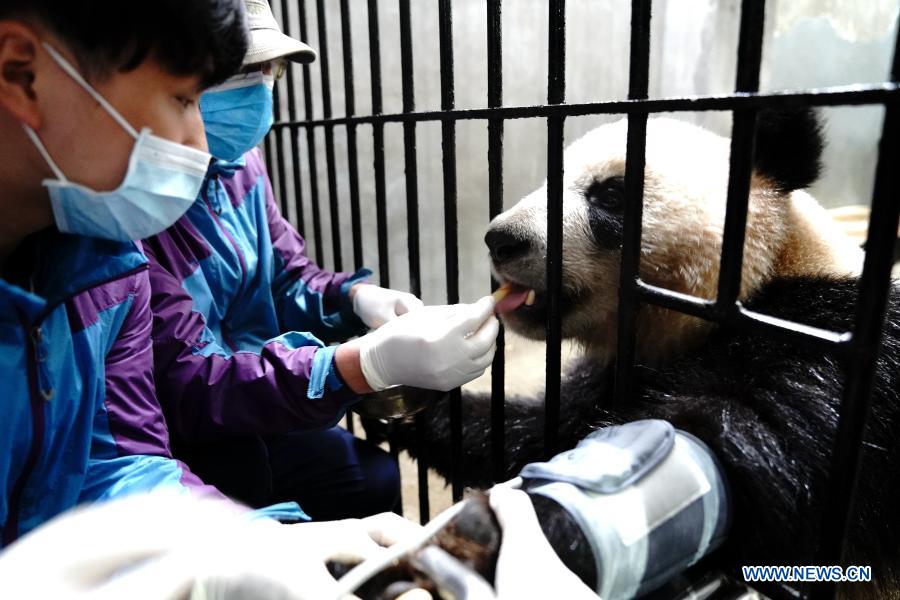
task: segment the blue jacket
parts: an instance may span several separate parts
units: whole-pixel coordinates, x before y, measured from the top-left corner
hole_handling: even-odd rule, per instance
[[[148,266],[137,245],[90,239],[49,230],[28,239],[6,262],[22,274],[8,277],[20,285],[0,278],[0,457],[0,548],[74,505],[162,487],[203,488],[205,493],[217,494],[213,488],[207,488],[180,463],[171,458],[167,431],[155,394],[152,372],[151,320]]]
[[[353,284],[366,278],[370,272],[334,273],[322,269],[306,256],[304,240],[278,212],[260,152],[254,149],[238,163],[214,162],[200,197],[176,225],[142,243],[151,265],[153,329],[157,389],[174,439],[193,443],[233,435],[262,435],[333,426],[356,397],[340,380],[333,367],[334,346],[324,344],[366,332],[365,326],[353,312],[347,293]]]

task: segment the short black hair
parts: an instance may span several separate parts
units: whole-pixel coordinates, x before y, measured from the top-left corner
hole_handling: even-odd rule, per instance
[[[157,60],[164,69],[177,76],[199,75],[203,88],[219,83],[239,70],[248,46],[249,36],[244,15],[243,0],[157,0],[151,1],[121,0],[0,0],[0,19],[15,17],[34,18],[64,40],[75,54],[83,71],[90,76],[101,77],[116,71],[126,72],[136,68],[149,58]]]

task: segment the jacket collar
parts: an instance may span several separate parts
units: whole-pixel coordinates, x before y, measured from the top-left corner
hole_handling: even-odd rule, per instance
[[[24,243],[34,247],[33,270],[34,293],[0,279],[0,318],[7,318],[13,311],[13,305],[32,321],[42,312],[85,290],[119,278],[138,269],[146,267],[147,262],[138,243],[113,241],[61,233],[53,227],[29,237]]]
[[[243,156],[234,161],[227,161],[219,159],[214,159],[209,168],[207,174],[209,178],[214,178],[218,176],[229,178],[232,178],[238,170],[242,170],[246,165],[246,158]]]

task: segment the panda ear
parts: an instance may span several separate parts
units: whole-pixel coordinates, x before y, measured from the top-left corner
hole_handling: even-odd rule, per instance
[[[774,183],[780,191],[784,193],[808,187],[819,178],[821,167],[821,156],[824,144],[820,119],[816,110],[806,107],[798,109],[764,110],[758,113],[755,138],[754,169],[756,173],[765,177]]]

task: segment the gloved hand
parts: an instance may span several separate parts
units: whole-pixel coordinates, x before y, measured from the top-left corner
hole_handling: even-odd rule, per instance
[[[331,560],[355,563],[374,557],[391,545],[418,533],[422,527],[392,513],[384,513],[367,518],[293,525],[275,525],[271,531],[262,536],[255,530],[242,545],[243,550],[228,553],[216,563],[212,571],[195,582],[190,600],[241,600],[247,598],[270,598],[282,600],[300,600],[337,597],[336,582],[326,568],[326,562]]]
[[[405,385],[442,391],[447,391],[475,379],[491,364],[496,347],[496,338],[499,331],[499,322],[493,315],[494,299],[487,295],[475,303],[425,307],[399,317],[353,342],[359,345],[359,357],[362,373],[371,388],[377,391],[396,385]]]
[[[525,492],[497,485],[491,490],[489,501],[503,531],[495,578],[495,588],[498,599],[529,598],[549,598],[556,597],[577,600],[595,599],[599,596],[564,565],[548,542],[542,531],[530,499]]]
[[[276,598],[280,600],[302,600],[335,597],[336,583],[325,567],[328,560],[360,561],[386,551],[384,547],[419,533],[420,526],[390,513],[359,520],[283,525],[267,520],[251,521],[231,503],[158,492],[71,510],[34,531],[0,554],[0,598],[56,598],[101,600],[122,598],[164,600],[190,597],[194,600],[222,600],[242,598]]]
[[[357,284],[354,288],[352,303],[354,312],[369,328],[376,329],[399,316],[423,307],[423,302],[412,294],[385,288],[369,284]]]

